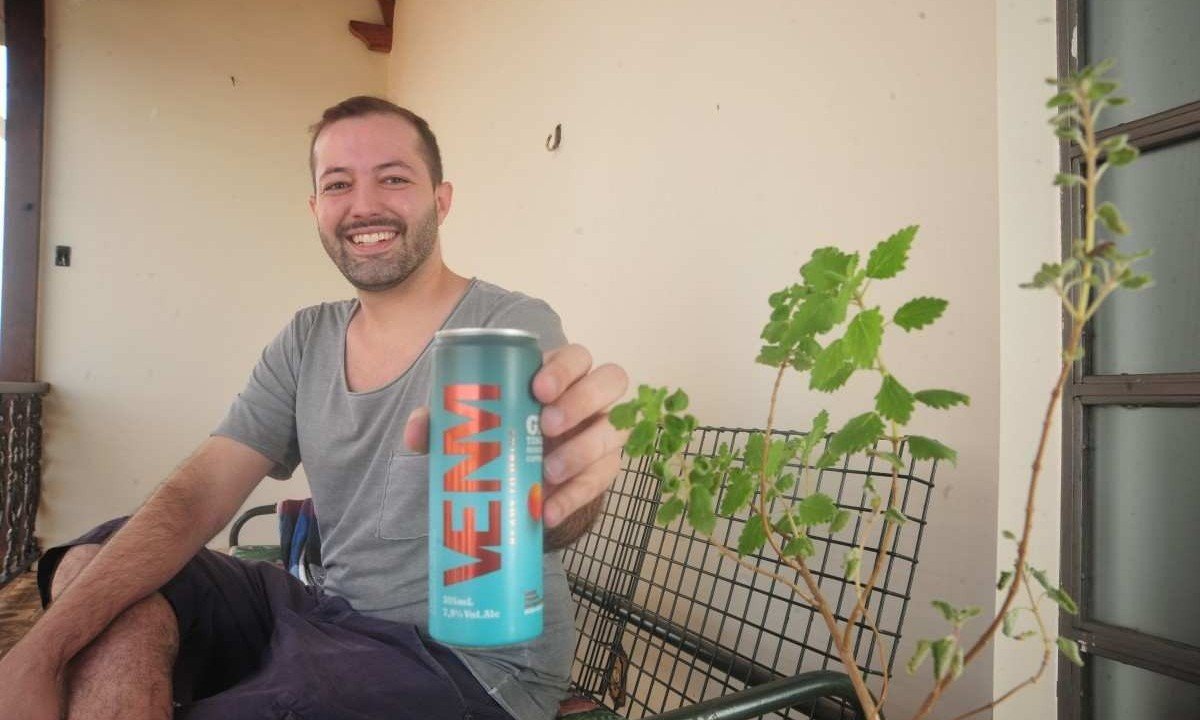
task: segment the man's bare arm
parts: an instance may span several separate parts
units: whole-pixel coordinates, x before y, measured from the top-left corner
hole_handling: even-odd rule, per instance
[[[163,585],[231,519],[252,490],[271,468],[271,461],[250,448],[228,438],[214,437],[207,439],[157,490],[113,537],[52,605],[16,648],[35,653],[48,667],[61,669],[76,654],[102,632],[119,614]]]
[[[555,527],[547,529],[544,533],[543,542],[545,551],[560,550],[570,546],[591,529],[603,508],[606,495],[601,495],[570,515]]]

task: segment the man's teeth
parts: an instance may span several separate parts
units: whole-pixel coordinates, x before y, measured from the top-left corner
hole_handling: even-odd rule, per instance
[[[372,244],[392,238],[395,234],[394,232],[375,232],[375,233],[352,235],[351,240],[356,244]]]

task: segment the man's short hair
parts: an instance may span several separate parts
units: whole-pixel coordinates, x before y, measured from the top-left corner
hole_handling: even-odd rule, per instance
[[[406,121],[417,131],[421,142],[420,150],[428,168],[434,187],[442,182],[442,165],[439,147],[435,136],[426,120],[412,112],[385,99],[373,96],[354,96],[324,110],[320,121],[309,127],[312,136],[310,144],[310,173],[313,177],[314,189],[316,185],[315,167],[315,143],[321,132],[330,125],[341,120],[376,115],[390,115]]]

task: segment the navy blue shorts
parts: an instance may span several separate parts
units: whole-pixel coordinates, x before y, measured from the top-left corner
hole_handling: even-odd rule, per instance
[[[512,720],[449,649],[435,642],[414,625],[390,622],[356,613],[343,598],[328,595],[306,585],[275,565],[258,561],[243,561],[205,548],[159,590],[176,613],[181,646],[174,670],[175,717],[190,720],[375,720],[440,720],[445,719]],[[47,551],[38,563],[38,579],[43,605],[49,603],[51,582],[59,562],[70,546],[104,543],[127,519],[118,517],[66,544]]]

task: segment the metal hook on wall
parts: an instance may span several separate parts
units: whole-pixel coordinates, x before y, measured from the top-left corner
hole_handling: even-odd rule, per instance
[[[555,151],[559,148],[561,141],[562,127],[561,123],[556,125],[552,135],[547,136],[545,144],[546,149],[551,152]]]

